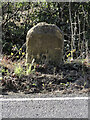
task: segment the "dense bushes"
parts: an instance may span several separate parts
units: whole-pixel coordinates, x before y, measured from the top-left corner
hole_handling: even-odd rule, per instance
[[[84,57],[87,54],[88,50],[89,32],[88,34],[89,28],[89,12],[90,6],[89,8],[89,3],[70,3],[47,2],[43,2],[39,3],[37,2],[31,3],[33,2],[16,3],[12,3],[8,2],[10,3],[2,3],[2,16],[3,20],[2,22],[3,42],[2,40],[3,48],[3,53],[7,54],[11,54],[11,52],[13,45],[15,45],[19,48],[18,49],[24,44],[26,40],[26,36],[27,32],[31,27],[35,25],[39,22],[45,22],[55,24],[63,31],[64,35],[64,40],[65,46],[64,53],[67,54],[74,49],[76,49],[76,51],[74,55],[75,57],[79,57],[81,55],[85,53]],[[71,19],[70,17],[71,14]]]

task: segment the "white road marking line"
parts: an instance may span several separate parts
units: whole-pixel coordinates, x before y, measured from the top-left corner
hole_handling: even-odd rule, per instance
[[[37,100],[35,101],[41,100],[39,101],[44,100],[88,100],[90,98],[88,97],[62,97],[64,98],[60,97],[58,98],[0,98],[0,101],[28,101]]]

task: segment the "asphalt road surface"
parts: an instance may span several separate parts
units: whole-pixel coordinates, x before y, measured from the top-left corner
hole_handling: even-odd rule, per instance
[[[88,97],[75,97],[77,98],[70,97],[72,98],[67,97],[63,98],[59,97],[60,98],[3,98],[5,99],[1,98],[0,101],[0,105],[2,109],[1,110],[0,116],[3,118],[88,118],[89,114],[88,103]]]
[[[86,118],[90,117],[89,111],[90,113],[90,107],[89,103],[90,103],[89,99],[88,94],[82,93],[84,94],[76,94],[78,93],[70,94],[63,94],[63,95],[59,92],[55,92],[57,93],[38,94],[26,94],[26,95],[22,93],[11,93],[6,95],[0,96],[0,118],[33,118],[64,118],[62,119],[69,118]],[[18,119],[14,119],[16,120]],[[52,119],[54,120],[56,119]]]

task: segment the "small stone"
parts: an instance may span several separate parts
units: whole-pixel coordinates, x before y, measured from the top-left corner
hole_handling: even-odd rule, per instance
[[[39,60],[39,62],[44,60],[45,61],[46,61],[57,64],[57,65],[62,61],[63,53],[63,46],[64,44],[63,35],[61,31],[56,25],[52,24],[48,24],[44,22],[40,22],[42,23],[39,23],[35,26],[30,29],[27,34],[26,41],[26,62],[29,63],[31,62],[31,59]]]

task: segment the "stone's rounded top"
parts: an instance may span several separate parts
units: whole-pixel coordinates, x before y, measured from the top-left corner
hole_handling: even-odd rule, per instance
[[[35,34],[33,33],[37,34],[41,33],[39,34],[46,34],[53,33],[51,34],[59,33],[63,38],[63,34],[62,31],[58,28],[60,27],[58,27],[54,24],[49,24],[45,22],[41,22],[39,23],[33,27],[28,31],[27,36],[31,34]]]

